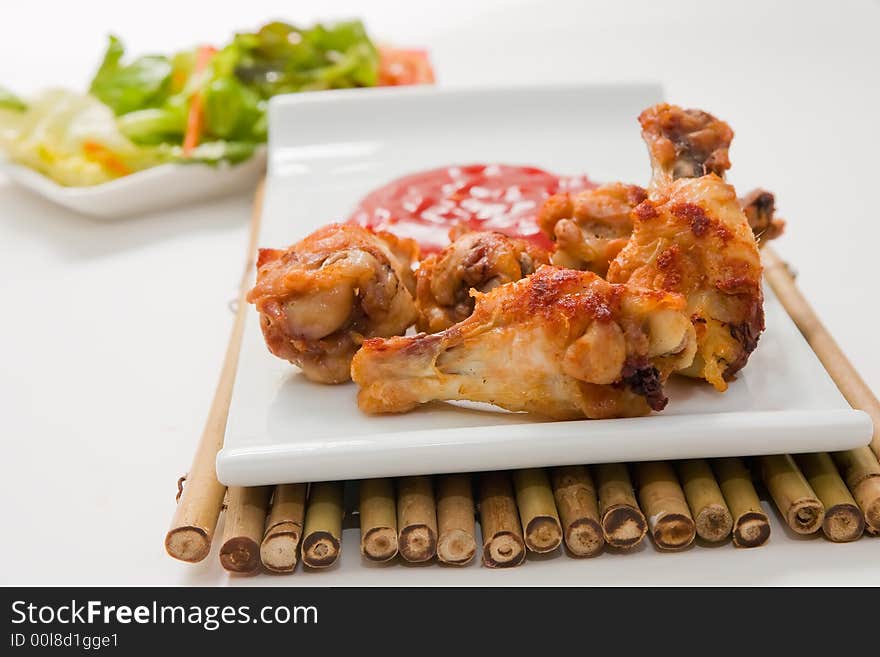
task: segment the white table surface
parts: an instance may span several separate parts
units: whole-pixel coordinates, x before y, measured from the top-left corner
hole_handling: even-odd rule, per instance
[[[649,545],[639,556],[602,556],[615,564],[599,570],[563,557],[499,574],[480,568],[346,568],[333,573],[229,579],[213,557],[194,567],[167,558],[161,543],[173,510],[176,478],[187,468],[210,402],[231,325],[229,306],[240,275],[251,199],[240,197],[109,225],[72,214],[19,190],[0,177],[0,282],[4,311],[0,329],[0,354],[0,496],[5,506],[0,561],[16,566],[3,569],[0,584],[460,584],[825,584],[880,583],[880,539],[864,539],[848,546],[807,539],[796,545],[780,529],[762,550],[701,549],[655,558]],[[791,223],[777,250],[796,265],[803,290],[869,384],[880,390],[880,351],[876,347],[876,254],[879,237],[874,156],[880,149],[880,136],[874,127],[880,99],[878,82],[880,7],[876,2],[818,3],[580,2],[323,2],[304,9],[288,2],[217,3],[207,12],[201,3],[31,2],[16,5],[15,20],[0,21],[0,83],[26,95],[49,83],[84,87],[103,49],[105,32],[118,32],[135,52],[172,49],[199,41],[219,41],[232,31],[276,16],[300,21],[356,15],[365,17],[371,32],[395,43],[429,46],[442,85],[560,81],[658,80],[672,102],[705,108],[728,120],[736,130],[731,181],[743,190],[760,184],[776,192],[779,210]],[[356,534],[348,532],[343,550],[356,562]]]

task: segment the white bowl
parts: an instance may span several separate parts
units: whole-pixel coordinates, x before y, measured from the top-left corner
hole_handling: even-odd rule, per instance
[[[255,186],[265,170],[266,149],[262,146],[251,158],[235,165],[179,164],[165,164],[141,171],[98,185],[83,187],[65,187],[31,168],[8,161],[0,161],[0,168],[14,183],[69,209],[101,220],[111,220],[158,211],[190,203],[240,192]]]

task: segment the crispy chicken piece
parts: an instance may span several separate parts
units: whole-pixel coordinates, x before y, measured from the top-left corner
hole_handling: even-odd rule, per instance
[[[698,178],[712,173],[723,179],[725,170],[730,168],[728,150],[734,134],[726,123],[703,111],[694,109],[683,109],[677,106],[661,103],[645,110],[639,117],[643,138],[647,143],[651,157],[652,169],[652,188],[657,189],[664,188],[680,178]]]
[[[775,197],[771,192],[761,189],[755,189],[739,200],[741,206],[759,246],[763,246],[767,241],[778,238],[783,232],[785,227],[785,220],[775,217]]]
[[[672,371],[690,364],[696,349],[694,329],[684,311],[685,299],[678,295],[608,283],[592,273],[542,266],[535,274],[485,293],[472,292],[477,304],[471,317],[439,333],[366,340],[352,361],[352,378],[360,387],[357,404],[367,413],[401,413],[433,400],[469,400],[489,403],[513,411],[524,411],[559,419],[630,417],[663,409],[667,401],[661,385]]]
[[[612,183],[574,194],[564,193],[553,195],[544,202],[538,217],[538,223],[543,233],[557,244],[552,257],[553,264],[563,267],[591,271],[605,277],[609,265],[626,243],[632,232],[631,210],[648,197],[646,191],[639,186],[620,183]]]
[[[542,206],[538,219],[542,232],[557,244],[550,261],[557,266],[591,271],[605,277],[610,264],[630,238],[632,231],[631,211],[648,196],[642,187],[620,183],[612,183],[593,189],[572,194],[562,193],[551,196]],[[766,190],[756,189],[738,200],[760,247],[782,234],[786,221],[775,217],[775,196]]]
[[[487,292],[501,285],[518,280],[534,272],[538,266],[550,262],[547,252],[527,240],[507,236],[496,232],[463,232],[440,253],[430,255],[421,262],[417,272],[416,297],[419,313],[417,325],[418,330],[433,333],[443,330],[468,317],[473,311],[475,302],[469,291]]]
[[[603,276],[607,273],[610,261],[616,257],[631,235],[633,223],[630,212],[648,196],[640,186],[613,183],[574,194],[557,194],[546,200],[539,214],[538,221],[543,233],[557,244],[551,262],[560,266],[593,271]],[[661,103],[640,115],[643,137],[648,144],[652,161],[652,184],[654,193],[681,178],[698,178],[711,173],[723,179],[730,164],[728,152],[734,133],[727,124],[700,110],[687,110]],[[741,200],[749,223],[760,242],[772,239],[781,234],[785,222],[774,218],[774,195],[762,190],[756,190]]]
[[[640,119],[652,162],[653,174],[648,198],[633,210],[634,234],[609,267],[608,281],[685,295],[687,299],[687,311],[696,330],[698,348],[693,363],[681,373],[706,380],[720,391],[725,391],[730,378],[745,365],[764,328],[761,261],[754,236],[733,189],[718,176],[728,167],[727,150],[732,133],[726,125],[706,113],[660,104],[643,112]],[[686,177],[693,172],[709,172],[698,177]]]
[[[412,265],[418,254],[418,246],[411,240],[399,239],[388,233],[373,233],[359,226],[331,223],[285,250],[260,249],[257,265],[257,282],[246,298],[260,312],[262,329],[268,348],[272,353],[297,365],[310,380],[323,383],[339,383],[349,380],[351,359],[365,337],[402,335],[416,319]]]

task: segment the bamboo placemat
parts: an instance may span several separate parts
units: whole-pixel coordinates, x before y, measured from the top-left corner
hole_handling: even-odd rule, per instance
[[[358,513],[362,556],[369,561],[388,561],[398,556],[413,563],[435,559],[448,564],[468,564],[477,554],[475,523],[479,520],[483,536],[482,563],[489,568],[521,565],[527,552],[556,551],[564,542],[567,553],[577,557],[601,554],[605,544],[621,549],[633,548],[649,534],[658,550],[680,550],[698,537],[711,543],[730,539],[737,547],[758,547],[768,540],[771,529],[754,484],[764,485],[789,528],[804,535],[821,531],[830,541],[847,542],[880,530],[880,404],[797,288],[790,270],[769,246],[762,249],[766,280],[850,405],[870,414],[875,428],[870,447],[831,453],[732,458],[529,469],[473,475],[454,474],[359,481]],[[292,572],[299,560],[311,568],[329,567],[340,557],[343,516],[343,481],[227,489],[216,479],[215,460],[223,440],[242,337],[246,308],[245,297],[254,265],[265,185],[261,182],[255,195],[245,269],[242,275],[235,319],[214,399],[164,544],[170,557],[197,563],[209,554],[219,516],[226,507],[226,521],[220,555],[221,565],[230,572]]]

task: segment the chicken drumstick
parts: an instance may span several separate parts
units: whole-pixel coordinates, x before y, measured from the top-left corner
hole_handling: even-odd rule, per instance
[[[438,254],[431,254],[421,262],[417,272],[416,297],[419,313],[417,328],[421,331],[434,333],[443,330],[468,317],[474,310],[474,298],[470,296],[470,290],[475,289],[480,292],[487,292],[500,285],[518,280],[534,272],[538,265],[549,263],[549,256],[544,250],[525,239],[510,237],[496,232],[465,232]]]
[[[249,292],[247,300],[255,305],[261,316],[261,326],[269,351],[299,366],[310,380],[323,383],[339,383],[349,380],[351,359],[365,337],[401,335],[415,322],[414,281],[411,264],[417,258],[417,245],[411,240],[400,239],[386,233],[375,234],[359,226],[332,224],[320,229],[286,250],[260,249],[257,263],[258,273],[255,287]]]
[[[468,400],[486,402],[513,411],[526,411],[557,419],[628,417],[644,415],[667,404],[661,385],[672,371],[690,363],[696,349],[694,330],[684,311],[685,300],[678,295],[610,284],[593,273],[542,266],[535,274],[484,293],[473,292],[477,304],[471,317],[439,333],[366,340],[352,361],[352,378],[361,388],[357,399],[361,409],[370,413],[404,412],[432,400]]]
[[[646,109],[639,118],[650,153],[653,173],[647,199],[633,209],[633,236],[609,266],[608,281],[682,294],[687,298],[687,312],[695,328],[698,347],[693,363],[681,373],[709,381],[719,391],[726,390],[728,380],[745,365],[764,328],[761,260],[755,238],[733,188],[719,177],[729,165],[727,150],[733,132],[725,123],[704,112],[662,104]]]

